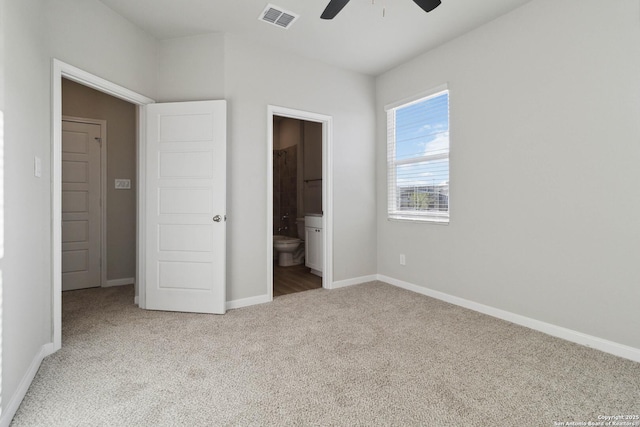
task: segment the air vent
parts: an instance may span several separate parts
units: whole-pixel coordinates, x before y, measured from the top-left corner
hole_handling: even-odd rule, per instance
[[[260,20],[285,29],[289,28],[299,17],[299,15],[285,10],[280,7],[270,4],[268,4],[258,19]]]

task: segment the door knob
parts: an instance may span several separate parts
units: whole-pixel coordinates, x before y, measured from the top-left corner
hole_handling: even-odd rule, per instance
[[[217,215],[213,217],[213,221],[218,222],[220,222],[222,218],[221,217],[220,215]]]

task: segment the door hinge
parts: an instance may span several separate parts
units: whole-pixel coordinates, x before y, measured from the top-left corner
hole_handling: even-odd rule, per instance
[[[101,147],[102,144],[102,138],[100,137],[96,137],[93,139],[95,139]]]

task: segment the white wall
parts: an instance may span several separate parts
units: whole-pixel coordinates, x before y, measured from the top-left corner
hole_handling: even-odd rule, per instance
[[[8,0],[4,18],[7,44],[6,55],[6,181],[13,184],[6,191],[6,259],[4,266],[2,393],[3,424],[11,415],[6,408],[17,404],[51,339],[51,312],[50,211],[51,207],[50,156],[51,143],[50,126],[51,61],[54,57],[142,94],[167,101],[226,97],[229,101],[229,197],[228,300],[267,295],[266,224],[266,210],[267,142],[267,105],[272,104],[331,115],[334,119],[334,213],[335,241],[334,280],[375,274],[375,150],[374,79],[345,71],[220,35],[213,35],[158,42],[95,0]],[[33,160],[36,155],[42,158],[43,178],[33,177]],[[192,68],[176,67],[175,62],[185,58],[191,61]]]
[[[52,341],[51,305],[52,298],[50,238],[51,182],[50,178],[51,122],[51,57],[55,57],[148,96],[155,96],[157,47],[156,42],[96,0],[6,0],[4,13],[5,59],[5,184],[5,210],[5,258],[3,265],[2,417],[0,424],[13,414],[7,408],[15,409],[28,385],[29,376],[34,374],[47,343]],[[42,158],[42,178],[33,177],[34,156]]]
[[[333,116],[334,123],[334,281],[374,274],[376,270],[375,237],[375,149],[374,80],[370,77],[342,70],[245,41],[237,37],[227,35],[226,60],[226,97],[229,103],[228,200],[228,278],[227,299],[235,300],[266,294],[267,272],[266,236],[267,174],[267,157],[272,155],[267,149],[267,108],[269,104]]]
[[[0,127],[0,411],[2,411],[2,382],[1,378],[2,374],[2,322],[3,318],[2,311],[3,280],[4,256],[4,163],[4,104],[4,85],[5,56],[4,49],[4,39],[5,27],[4,23],[5,11],[5,0],[0,0],[0,120],[1,118]]]
[[[156,40],[97,0],[46,0],[39,3],[45,3],[48,46],[50,55],[58,59],[153,99],[156,97],[157,77],[158,44]]]
[[[618,0],[605,5],[595,0],[534,0],[525,6],[377,78],[378,144],[378,270],[380,274],[640,349],[638,305],[640,298],[640,191],[640,42],[640,13],[638,0]],[[386,221],[386,136],[384,105],[449,82],[451,115],[451,222],[449,226]],[[407,266],[399,266],[399,253],[406,254]]]
[[[5,59],[5,257],[3,264],[3,324],[2,361],[2,410],[6,408],[32,362],[44,344],[50,341],[51,329],[51,293],[49,248],[50,244],[49,203],[49,122],[49,60],[46,53],[45,17],[41,1],[35,0],[6,1],[4,13]],[[42,158],[43,178],[34,177],[34,155]]]
[[[267,108],[270,104],[334,116],[334,228],[334,281],[375,274],[375,147],[374,80],[370,77],[339,69],[249,42],[232,35],[212,34],[160,41],[159,70],[159,100],[166,101],[226,98],[228,103],[227,301],[267,295],[268,291],[266,246],[267,176],[267,156],[273,155],[267,151]],[[188,67],[175,66],[177,62],[186,63]]]
[[[163,102],[223,99],[225,92],[224,60],[225,36],[221,32],[196,36],[163,40],[159,41],[158,89],[158,101]]]
[[[213,35],[157,42],[96,0],[8,0],[4,18],[6,42],[6,153],[6,258],[4,266],[3,359],[3,410],[15,395],[21,380],[51,334],[50,231],[50,61],[53,56],[150,97],[167,101],[224,97],[229,100],[228,203],[228,300],[235,300],[267,294],[266,224],[267,130],[267,104],[331,115],[334,120],[334,281],[378,273],[628,345],[640,348],[637,302],[640,298],[640,271],[636,266],[640,251],[640,194],[635,188],[640,179],[640,95],[640,33],[638,1],[618,0],[603,8],[594,0],[536,1],[377,78],[377,98],[373,79],[245,41],[233,36]],[[382,106],[445,82],[450,82],[452,119],[451,224],[447,227],[385,221],[385,120]],[[43,178],[33,177],[33,156],[43,158]],[[175,61],[187,58],[196,62],[193,68],[177,67]],[[398,266],[398,253],[406,253],[408,266]]]

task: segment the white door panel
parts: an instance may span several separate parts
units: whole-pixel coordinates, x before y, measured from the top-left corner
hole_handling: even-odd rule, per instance
[[[159,190],[159,208],[161,214],[205,214],[210,215],[213,211],[213,195],[209,188],[164,188]]]
[[[100,258],[101,254],[101,209],[100,204],[101,182],[101,151],[100,147],[101,125],[82,123],[63,120],[62,125],[62,290],[72,290],[100,286],[101,276]]]
[[[224,220],[226,212],[226,101],[201,101],[148,105],[147,111],[146,178],[146,309],[224,314],[226,302],[226,225]],[[221,221],[213,221],[216,215]]]

